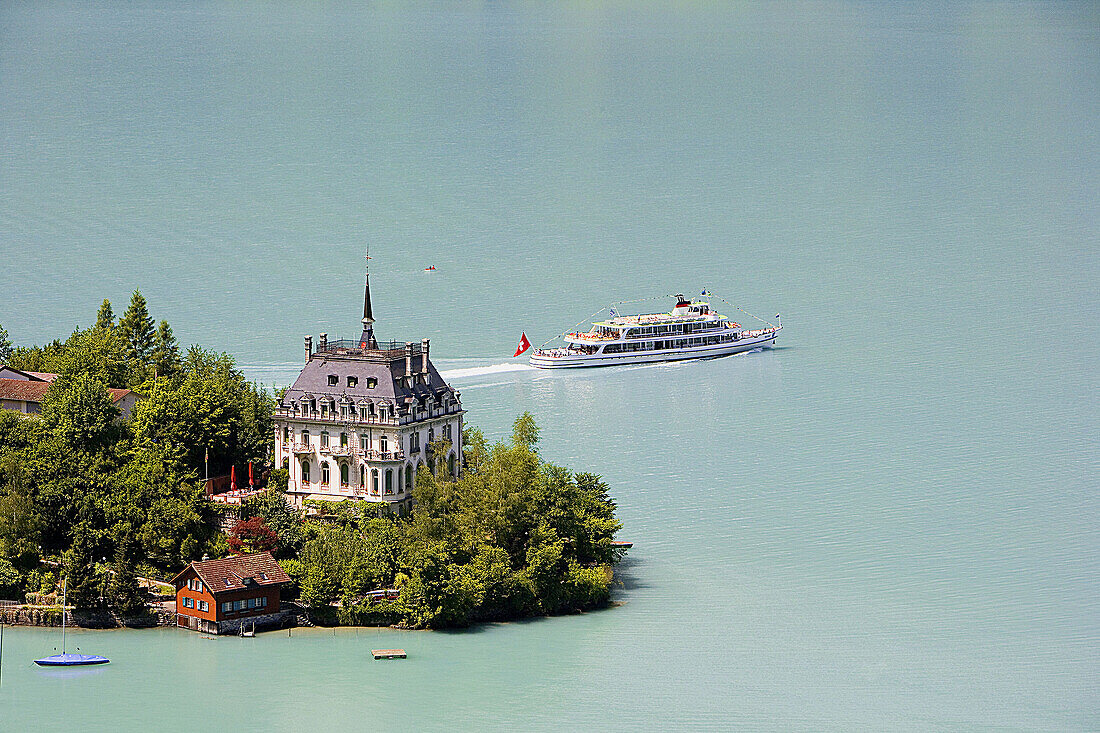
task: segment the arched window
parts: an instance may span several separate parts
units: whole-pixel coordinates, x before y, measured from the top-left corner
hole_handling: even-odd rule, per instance
[[[301,463],[301,474],[303,482],[310,482],[310,462],[307,460],[302,460]]]
[[[322,480],[321,478],[322,485],[330,485],[330,469],[329,464],[326,462],[322,464]]]
[[[436,467],[435,460],[434,456],[429,456],[428,461],[428,470],[433,476],[436,475]]]
[[[393,473],[392,469],[387,469],[385,475],[385,494],[390,495],[394,493],[393,484]]]
[[[379,483],[379,473],[378,469],[372,469],[372,494],[378,495],[380,490]]]
[[[413,478],[413,468],[411,464],[407,464],[405,467],[405,484],[406,490],[411,491],[414,485]]]
[[[452,451],[448,457],[448,470],[451,477],[456,477],[456,459],[455,455]]]
[[[365,467],[362,465],[360,465],[359,470],[359,486],[364,487],[366,483],[365,478]]]
[[[347,487],[349,484],[349,466],[346,464],[341,464],[340,468],[341,484],[343,487]]]

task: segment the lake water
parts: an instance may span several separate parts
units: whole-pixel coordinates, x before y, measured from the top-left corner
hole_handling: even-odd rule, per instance
[[[500,437],[523,409],[538,417],[547,459],[605,475],[634,548],[621,570],[617,609],[442,634],[353,629],[209,640],[175,630],[74,633],[70,643],[113,658],[110,667],[78,672],[41,671],[29,663],[58,644],[52,630],[5,630],[0,730],[258,729],[275,730],[1083,730],[1100,728],[1100,379],[1100,118],[1100,14],[1095,3],[578,3],[300,4],[290,10],[263,3],[3,3],[0,13],[0,320],[17,343],[44,342],[90,322],[103,296],[120,312],[136,286],[181,339],[231,351],[255,379],[281,385],[295,377],[304,334],[357,335],[363,247],[370,244],[379,337],[431,338],[436,364],[462,392],[469,421]],[[708,288],[757,316],[784,315],[782,349],[705,362],[547,374],[510,357],[522,329],[536,345],[610,302]],[[408,661],[371,662],[368,649],[405,647]]]

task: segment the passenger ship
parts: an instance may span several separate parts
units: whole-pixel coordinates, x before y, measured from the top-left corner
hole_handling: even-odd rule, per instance
[[[755,330],[744,330],[741,325],[711,310],[707,301],[686,299],[678,293],[675,307],[668,313],[616,316],[604,321],[593,321],[591,330],[585,333],[567,333],[562,336],[567,345],[562,348],[536,349],[530,359],[530,365],[540,368],[568,368],[626,364],[718,357],[754,349],[774,346],[782,323]]]

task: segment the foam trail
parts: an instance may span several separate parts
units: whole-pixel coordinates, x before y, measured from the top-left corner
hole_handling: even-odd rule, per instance
[[[476,367],[442,370],[439,375],[446,379],[458,379],[511,372],[526,371],[532,371],[536,368],[528,364],[514,363],[503,363],[491,365]]]

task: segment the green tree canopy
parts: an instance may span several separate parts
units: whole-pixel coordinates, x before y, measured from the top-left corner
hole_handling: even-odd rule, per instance
[[[102,329],[110,329],[114,327],[115,323],[115,316],[110,301],[105,298],[102,303],[97,314],[95,327]]]
[[[6,364],[10,360],[14,353],[13,345],[11,341],[8,333],[0,323],[0,364]]]
[[[139,290],[134,290],[130,304],[125,312],[118,322],[118,329],[129,349],[130,356],[138,362],[144,363],[151,353],[155,342],[155,331],[154,322],[149,314],[146,300]]]

